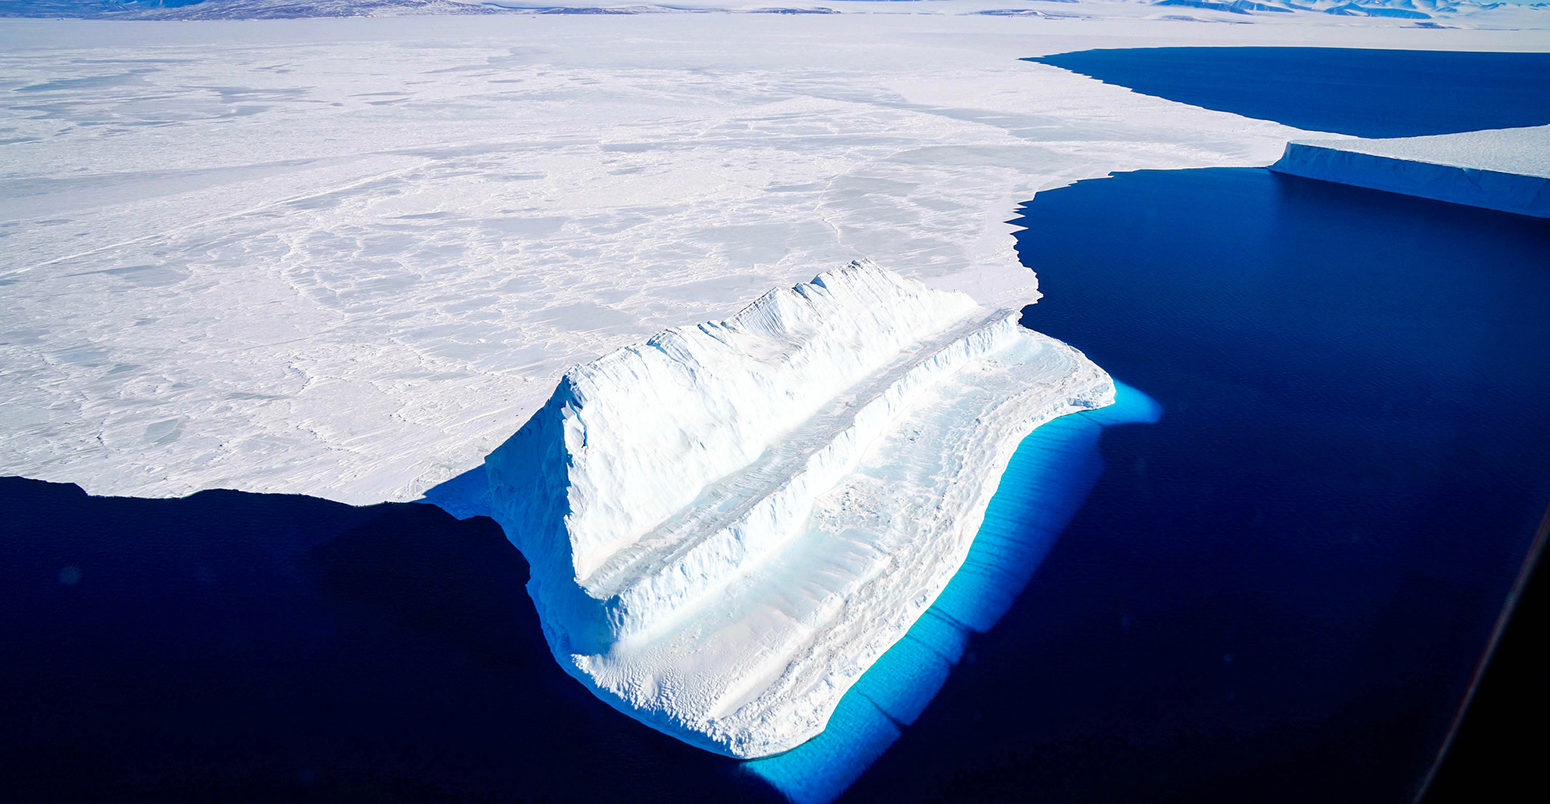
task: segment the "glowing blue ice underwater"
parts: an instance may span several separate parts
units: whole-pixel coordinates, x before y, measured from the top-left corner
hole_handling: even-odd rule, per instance
[[[1161,405],[1137,389],[1116,381],[1116,402],[1107,408],[1067,415],[1044,424],[1023,440],[1011,459],[961,569],[910,631],[875,663],[841,699],[823,734],[784,754],[746,762],[745,769],[768,782],[798,804],[826,804],[839,796],[919,717],[963,655],[971,632],[985,632],[1004,615],[1094,486],[1104,467],[1097,443],[1103,426],[1159,421]]]

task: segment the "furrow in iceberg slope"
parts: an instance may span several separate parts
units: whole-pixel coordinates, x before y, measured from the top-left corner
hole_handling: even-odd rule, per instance
[[[1017,443],[1035,426],[1063,413],[1109,404],[1114,394],[1109,377],[1073,348],[1018,326],[1014,310],[982,310],[966,295],[931,290],[867,263],[854,263],[792,288],[772,291],[727,321],[675,329],[567,372],[549,402],[487,460],[493,512],[533,567],[529,588],[556,659],[600,697],[639,720],[697,745],[735,756],[762,756],[791,748],[820,732],[841,695],[925,611],[962,562],[997,480]]]

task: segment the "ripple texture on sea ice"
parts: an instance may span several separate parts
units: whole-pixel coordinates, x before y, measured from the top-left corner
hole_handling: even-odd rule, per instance
[[[567,372],[547,404],[487,460],[493,513],[533,567],[529,590],[560,664],[610,704],[649,725],[705,748],[741,758],[789,750],[821,732],[844,693],[930,606],[963,562],[1004,466],[1023,435],[1056,416],[1111,403],[1115,386],[1103,371],[1064,343],[1019,327],[1015,310],[983,310],[965,295],[931,290],[868,263],[855,263],[791,288],[772,291],[727,321],[674,329]]]

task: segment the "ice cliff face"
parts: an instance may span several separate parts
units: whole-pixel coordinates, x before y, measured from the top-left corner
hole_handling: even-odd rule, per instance
[[[600,696],[643,722],[702,746],[737,756],[761,756],[790,748],[820,732],[842,693],[926,609],[961,563],[1001,471],[1017,442],[1038,423],[1072,410],[1107,404],[1114,390],[1104,373],[1066,345],[1017,327],[1015,311],[982,311],[966,295],[932,291],[869,264],[856,263],[789,289],[772,291],[729,320],[672,330],[568,372],[546,405],[487,460],[494,514],[533,567],[529,588],[558,661]]]
[[[1404,138],[1324,140],[1288,143],[1282,158],[1269,168],[1280,173],[1541,218],[1550,218],[1550,126],[1531,126]]]

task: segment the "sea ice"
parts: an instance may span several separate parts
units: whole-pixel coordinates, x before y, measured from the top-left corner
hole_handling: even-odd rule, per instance
[[[208,487],[310,495],[359,504],[408,499],[473,468],[540,406],[567,367],[683,322],[725,318],[758,293],[862,254],[933,287],[965,291],[983,303],[1031,300],[1035,278],[1011,249],[1016,206],[1040,191],[1120,170],[1268,164],[1296,130],[1146,97],[1019,57],[1093,45],[1114,33],[1103,25],[1056,30],[1046,21],[973,16],[664,14],[617,18],[504,16],[233,22],[0,21],[0,71],[9,87],[0,106],[0,284],[0,403],[8,413],[0,457],[5,473],[78,483],[92,493],[175,497]],[[1161,26],[1137,32],[1162,45],[1227,35],[1224,26]],[[1299,40],[1309,32],[1259,25],[1230,32],[1234,42]]]
[[[738,757],[760,757],[793,748],[821,731],[845,690],[924,613],[961,565],[1007,460],[1030,429],[1061,414],[1110,404],[1115,386],[1105,373],[1070,346],[1018,326],[1015,309],[987,310],[962,293],[936,291],[866,263],[854,263],[791,288],[771,291],[727,321],[674,329],[567,372],[546,404],[487,461],[493,513],[532,565],[529,587],[552,649],[562,666],[611,704],[646,723],[695,744]]]
[[[1040,13],[1093,15],[1091,20],[980,16],[1005,0],[843,4],[794,0],[848,13],[792,16],[690,13],[179,22],[0,19],[0,286],[0,404],[6,412],[0,472],[78,484],[95,494],[178,496],[209,488],[312,495],[358,504],[411,499],[472,469],[543,403],[566,367],[684,321],[724,318],[757,293],[862,253],[929,287],[967,292],[986,305],[1030,301],[1036,280],[1011,247],[1017,206],[1043,191],[1120,171],[1268,165],[1300,131],[1134,92],[1022,58],[1096,47],[1272,45],[1469,50],[1542,50],[1543,30],[1499,30],[1505,7],[1448,20],[1482,30],[1420,30],[1402,22],[1315,14],[1228,15],[1249,25],[1145,20],[1185,10],[1119,1],[1046,4]],[[267,5],[304,14],[362,3],[253,0],[156,11],[199,15]],[[1550,13],[1525,7],[1523,25]]]

